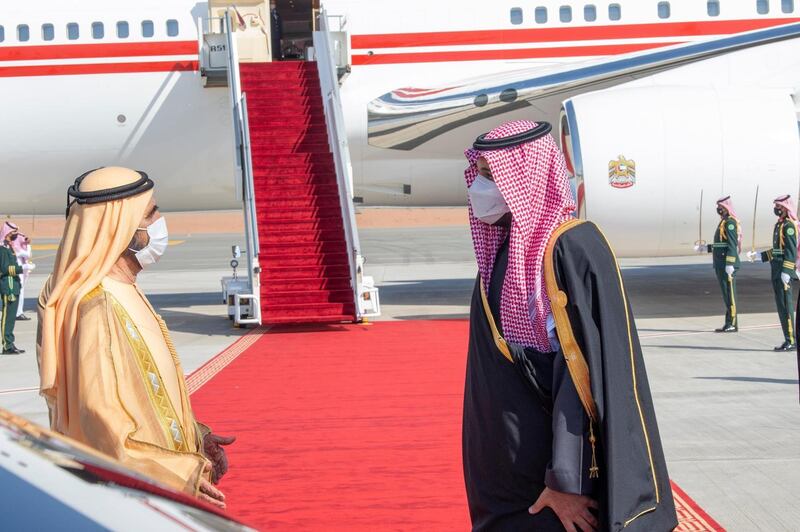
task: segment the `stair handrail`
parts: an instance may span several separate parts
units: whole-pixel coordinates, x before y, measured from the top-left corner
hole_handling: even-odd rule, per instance
[[[333,44],[330,31],[327,13],[323,5],[320,10],[318,31],[313,32],[313,42],[320,80],[330,148],[334,156],[335,169],[339,192],[339,196],[345,234],[354,299],[356,319],[360,321],[363,316],[359,301],[361,290],[361,274],[359,270],[360,246],[353,203],[352,178],[352,167],[339,90],[339,82]]]
[[[257,223],[249,129],[246,102],[246,94],[242,92],[237,43],[233,30],[231,8],[225,11],[226,50],[228,57],[228,84],[231,96],[235,142],[235,159],[241,175],[248,273],[248,279],[252,293],[246,297],[250,300],[251,316],[247,319],[242,319],[238,314],[234,316],[236,324],[261,324],[260,287],[260,268],[258,259],[260,251]]]

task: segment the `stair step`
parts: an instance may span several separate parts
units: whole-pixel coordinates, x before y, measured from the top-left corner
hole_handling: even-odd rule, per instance
[[[330,184],[285,185],[283,184],[262,184],[256,192],[256,200],[260,201],[261,198],[272,197],[303,197],[333,194],[338,194],[338,186],[332,183]]]
[[[252,127],[257,125],[271,129],[279,127],[283,124],[287,124],[283,128],[289,127],[288,124],[303,124],[304,128],[307,125],[325,125],[325,120],[324,109],[311,107],[307,108],[291,107],[283,107],[257,108],[252,105],[248,108],[248,123]]]
[[[273,278],[284,280],[296,280],[309,278],[326,277],[349,277],[350,273],[349,265],[345,264],[337,265],[282,266],[262,266],[261,280],[263,284]]]
[[[293,317],[314,316],[345,316],[354,314],[354,304],[352,303],[325,303],[293,304],[282,304],[264,308],[262,312],[262,319],[269,323],[272,318],[280,319]]]
[[[278,156],[285,155],[304,154],[325,153],[330,150],[327,144],[300,144],[296,145],[286,144],[276,144],[270,152],[268,156]]]
[[[268,118],[255,118],[249,117],[250,125],[250,138],[253,139],[259,137],[273,137],[292,133],[296,135],[323,135],[328,136],[328,130],[324,118],[321,120],[312,120],[306,115],[301,116],[306,120],[292,120],[291,124],[287,124],[285,120],[278,120],[274,118],[285,115],[273,115]]]
[[[331,170],[320,171],[316,172],[312,170],[302,171],[293,166],[285,167],[276,167],[272,170],[268,170],[262,166],[254,171],[255,187],[262,186],[267,187],[270,191],[274,186],[288,185],[287,179],[293,180],[292,184],[307,184],[334,185],[337,183],[335,173]],[[291,191],[287,190],[289,195],[293,195]]]
[[[275,305],[284,304],[307,304],[330,303],[352,303],[354,295],[352,291],[348,289],[338,290],[310,290],[288,291],[279,291],[271,289],[267,291],[262,290],[261,298],[262,300],[262,305],[268,308]]]
[[[285,135],[276,134],[270,137],[260,137],[256,140],[251,139],[251,151],[254,155],[269,154],[276,148],[282,148],[286,146],[305,147],[310,147],[323,146],[329,149],[329,144],[327,135],[311,135],[302,133],[298,134],[287,131]]]
[[[269,257],[276,256],[284,254],[289,255],[298,255],[320,253],[345,253],[345,244],[343,239],[338,239],[335,241],[323,241],[309,242],[287,243],[274,243],[262,244],[260,247],[260,254]]]
[[[261,187],[264,192],[261,196],[263,201],[268,202],[271,200],[294,199],[306,199],[321,196],[321,197],[336,196],[338,205],[338,196],[333,188],[327,190],[322,194],[296,194],[290,193],[275,195],[269,193],[270,188],[278,187],[282,185],[303,187],[311,185],[326,185],[332,187],[336,187],[336,176],[328,174],[277,174],[256,180],[256,186]]]
[[[282,70],[270,71],[254,71],[248,70],[242,71],[240,68],[240,75],[242,80],[259,80],[263,79],[284,80],[304,80],[308,79],[319,80],[319,73],[313,70],[303,71]]]
[[[309,95],[301,97],[291,98],[276,98],[275,95],[267,92],[258,91],[252,92],[247,96],[247,101],[260,107],[282,107],[286,106],[300,108],[307,108],[324,107],[321,93],[318,95]]]
[[[290,205],[272,205],[267,213],[257,212],[257,218],[261,220],[271,221],[276,218],[281,219],[288,219],[294,215],[302,216],[302,219],[312,218],[316,219],[331,218],[335,218],[341,216],[339,203],[332,203],[328,202],[318,206],[299,207]],[[262,194],[260,202],[262,205],[268,197],[274,199],[280,199],[272,195],[268,196]],[[295,217],[293,219],[299,219]]]
[[[271,290],[280,291],[321,290],[351,290],[351,281],[349,277],[331,277],[327,278],[315,277],[308,278],[284,279],[273,278],[269,280],[269,286]]]
[[[344,241],[343,226],[335,228],[310,229],[298,230],[283,230],[279,233],[262,233],[259,238],[261,246],[273,244],[292,244],[313,243],[325,241]]]
[[[299,162],[285,161],[281,163],[269,164],[265,161],[259,166],[254,159],[254,173],[259,171],[263,172],[267,172],[275,174],[295,174],[318,173],[326,173],[335,174],[335,166],[332,157],[325,161]]]
[[[339,195],[326,195],[322,196],[279,197],[266,196],[256,203],[258,211],[266,210],[285,209],[289,209],[308,210],[322,207],[340,209]]]
[[[284,60],[286,61],[272,62],[240,62],[240,71],[280,71],[293,70],[297,71],[312,70],[317,71],[318,69],[316,63],[302,60]]]
[[[272,79],[270,78],[254,79],[242,78],[242,90],[247,93],[254,92],[267,92],[276,97],[286,97],[291,95],[300,96],[310,96],[321,92],[319,81],[315,79]]]
[[[345,315],[331,316],[306,316],[301,319],[296,317],[281,317],[270,314],[264,319],[264,311],[262,311],[262,323],[269,325],[290,325],[310,323],[328,324],[347,323],[351,323],[355,321],[355,313]]]
[[[268,267],[274,264],[287,267],[292,266],[304,267],[309,266],[328,266],[349,265],[349,258],[347,253],[343,251],[337,251],[328,253],[298,254],[291,254],[287,253],[279,254],[267,254],[259,256],[261,267]]]
[[[308,163],[333,163],[333,155],[330,153],[311,153],[307,154],[287,154],[278,156],[262,163],[267,167],[271,168],[277,165],[296,165]]]

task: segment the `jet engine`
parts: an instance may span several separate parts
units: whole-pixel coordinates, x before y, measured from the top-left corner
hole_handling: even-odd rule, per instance
[[[769,247],[775,218],[772,212],[772,199],[783,194],[791,194],[796,201],[800,184],[800,139],[797,116],[791,92],[785,89],[726,89],[674,86],[629,87],[579,95],[564,102],[560,119],[560,140],[578,195],[580,216],[598,223],[620,256],[656,256],[690,254],[696,241],[711,241],[719,220],[714,204],[720,196],[731,195],[744,231],[743,249],[749,249],[752,242],[753,215],[757,212],[755,242],[757,247]]]

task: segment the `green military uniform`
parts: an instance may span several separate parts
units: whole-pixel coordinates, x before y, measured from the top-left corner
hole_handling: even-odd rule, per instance
[[[731,327],[738,329],[738,323],[736,307],[736,276],[740,267],[739,248],[739,221],[728,214],[720,223],[714,235],[714,243],[707,246],[713,257],[713,265],[721,290],[726,311],[724,329]],[[726,266],[734,266],[734,273],[729,277],[725,270]]]
[[[8,247],[0,246],[0,295],[2,298],[2,320],[0,323],[0,328],[2,331],[2,343],[3,351],[13,349],[15,338],[13,332],[19,303],[18,298],[20,293],[21,285],[20,275],[23,273],[23,268],[17,264],[16,254]]]
[[[762,262],[769,262],[771,266],[771,276],[777,309],[786,342],[791,345],[795,345],[795,335],[793,327],[793,298],[791,284],[785,286],[781,278],[782,273],[788,274],[791,279],[798,279],[795,269],[797,253],[797,224],[792,220],[787,218],[777,222],[774,229],[772,249],[762,252],[761,256]]]

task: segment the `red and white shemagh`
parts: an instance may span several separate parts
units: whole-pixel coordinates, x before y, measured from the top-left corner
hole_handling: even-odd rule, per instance
[[[501,296],[501,323],[505,339],[544,352],[551,352],[546,323],[551,308],[544,284],[543,260],[546,247],[553,231],[563,222],[571,218],[576,207],[570,188],[564,157],[551,136],[546,135],[531,142],[498,150],[484,151],[469,149],[465,151],[469,165],[465,171],[466,186],[470,187],[478,174],[477,161],[482,156],[488,162],[493,179],[509,207],[512,217],[510,228],[488,225],[475,217],[470,204],[469,212],[472,235],[480,275],[484,285],[488,289],[497,252],[510,232],[508,265]],[[528,131],[536,126],[534,122],[522,120],[506,123],[490,131],[485,138],[489,140],[502,138]]]
[[[774,202],[775,204],[784,208],[788,214],[788,218],[796,222],[798,221],[795,203],[791,200],[791,196],[782,196],[775,199]]]
[[[740,220],[733,206],[732,201],[730,196],[727,196],[717,201],[717,205],[721,206],[726,209],[730,217],[734,218],[737,222],[738,246],[738,251],[741,252],[742,248],[742,228]]]

